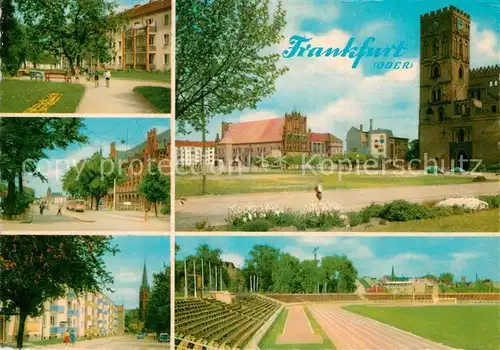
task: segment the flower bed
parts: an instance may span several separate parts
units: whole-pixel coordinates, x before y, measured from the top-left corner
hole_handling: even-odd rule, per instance
[[[488,203],[479,199],[475,198],[448,198],[448,199],[441,201],[436,204],[437,207],[451,207],[470,210],[474,211],[479,210],[485,210],[489,208]]]
[[[62,98],[62,94],[58,93],[49,93],[47,97],[44,99],[39,101],[34,105],[24,111],[24,113],[47,113],[49,108],[51,108],[55,106],[60,100]]]

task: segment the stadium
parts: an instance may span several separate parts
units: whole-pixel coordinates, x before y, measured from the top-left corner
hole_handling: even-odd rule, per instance
[[[321,283],[312,279],[311,269],[306,275],[303,267],[295,274],[306,290],[301,293],[274,293],[267,290],[278,289],[279,277],[274,273],[273,287],[269,286],[256,261],[245,261],[245,268],[236,268],[232,262],[217,260],[209,256],[210,247],[204,254],[199,254],[177,262],[176,274],[175,325],[175,349],[386,349],[462,349],[467,348],[496,349],[500,347],[500,341],[497,335],[498,313],[500,309],[500,294],[496,284],[489,280],[467,281],[463,276],[457,283],[444,272],[438,278],[430,275],[422,277],[396,277],[393,266],[391,274],[379,278],[359,277],[350,280],[348,270],[349,260],[344,256],[327,257],[340,263],[340,273],[334,274],[331,281]],[[324,256],[321,260],[309,260],[311,266],[327,266]]]

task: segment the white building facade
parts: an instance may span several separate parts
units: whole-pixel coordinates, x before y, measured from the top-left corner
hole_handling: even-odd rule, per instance
[[[202,142],[198,141],[176,141],[177,167],[188,167],[201,165],[203,162],[203,146]],[[205,150],[206,154],[205,165],[214,165],[215,159],[215,142],[205,142]]]

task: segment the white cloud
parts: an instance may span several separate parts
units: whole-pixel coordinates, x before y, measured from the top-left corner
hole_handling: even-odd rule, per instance
[[[482,256],[482,254],[477,252],[457,252],[450,254],[450,255],[452,259],[450,263],[450,267],[452,272],[455,274],[459,274],[467,265],[471,263],[471,261],[475,260]]]
[[[252,111],[242,115],[240,118],[240,122],[244,122],[261,120],[279,118],[283,117],[280,115],[274,111],[267,111],[262,110],[258,111]]]
[[[129,270],[119,269],[115,276],[116,281],[119,282],[136,282],[140,281],[141,277],[141,272],[139,271]]]
[[[237,268],[240,268],[244,266],[245,260],[243,256],[236,253],[232,253],[228,252],[229,253],[224,253],[221,255],[221,259],[224,261],[232,262]]]
[[[470,61],[473,68],[478,67],[498,64],[500,55],[500,47],[498,34],[493,31],[488,29],[480,30],[474,20],[471,24],[471,41],[470,39],[471,47],[471,57]]]

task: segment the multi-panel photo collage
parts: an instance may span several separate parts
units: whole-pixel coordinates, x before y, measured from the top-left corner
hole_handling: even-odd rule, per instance
[[[0,0],[0,349],[142,349],[203,350],[348,349],[353,350],[500,349],[500,44],[498,3],[493,0],[352,1],[326,0]]]

